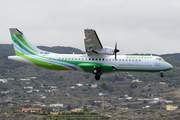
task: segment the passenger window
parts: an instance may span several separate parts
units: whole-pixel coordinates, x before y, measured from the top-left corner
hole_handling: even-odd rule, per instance
[[[111,61],[111,59],[108,60]]]
[[[98,59],[101,61],[101,58]]]
[[[121,60],[124,61],[124,59]]]
[[[96,62],[98,60],[96,57]]]
[[[131,60],[134,61],[134,59]]]
[[[91,59],[94,60],[94,58]]]
[[[121,61],[121,59],[118,60]]]
[[[88,59],[91,60],[91,58]]]
[[[77,60],[77,58],[74,59]]]
[[[141,61],[141,59],[138,60]]]
[[[131,61],[131,59],[128,60]]]
[[[102,60],[104,61],[104,57]]]
[[[128,61],[127,58],[126,61]]]

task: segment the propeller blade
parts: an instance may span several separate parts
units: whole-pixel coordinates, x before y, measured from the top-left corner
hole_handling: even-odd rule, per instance
[[[116,53],[120,51],[117,49],[117,41],[115,44],[114,55],[115,53],[115,61],[116,59]]]

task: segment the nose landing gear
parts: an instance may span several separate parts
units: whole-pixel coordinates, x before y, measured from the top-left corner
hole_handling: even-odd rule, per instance
[[[160,71],[160,77],[164,77],[163,71]]]
[[[95,70],[94,68],[93,72],[95,75],[95,79],[98,80],[100,79],[101,71],[101,67],[95,67]]]

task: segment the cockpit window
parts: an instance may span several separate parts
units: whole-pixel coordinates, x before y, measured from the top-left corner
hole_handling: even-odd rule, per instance
[[[159,57],[157,58],[155,59],[157,60],[163,60],[163,59]]]

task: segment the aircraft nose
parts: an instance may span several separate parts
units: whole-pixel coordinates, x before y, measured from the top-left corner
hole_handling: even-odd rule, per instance
[[[174,67],[172,65],[168,63],[168,65],[167,63],[168,69],[172,69]]]

